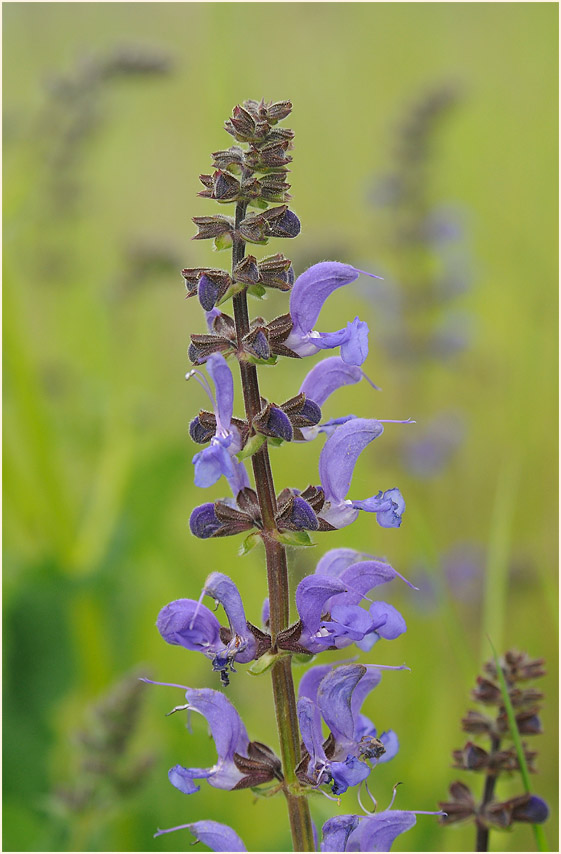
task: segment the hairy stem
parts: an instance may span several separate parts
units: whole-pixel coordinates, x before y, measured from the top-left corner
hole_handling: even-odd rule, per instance
[[[475,850],[478,852],[485,852],[488,850],[489,834],[489,828],[477,823],[476,838],[476,846]],[[481,805],[483,807],[492,801],[494,795],[494,791],[497,778],[495,774],[488,774],[485,779],[484,790]],[[491,755],[498,751],[500,744],[500,740],[495,737],[492,737],[490,752]]]
[[[274,701],[285,785],[284,792],[288,807],[294,850],[305,852],[315,850],[310,812],[307,797],[293,794],[291,787],[297,782],[295,770],[300,758],[300,739],[290,655],[278,660],[271,669]],[[264,529],[263,536],[266,556],[272,644],[274,650],[277,634],[289,626],[289,590],[286,551],[285,547],[271,536],[276,529],[275,515],[277,510],[275,489],[266,442],[251,458]],[[240,359],[240,368],[246,415],[249,422],[261,409],[261,399],[256,366]],[[242,338],[250,330],[246,291],[244,290],[233,297],[234,315],[238,345],[241,349]],[[232,252],[234,267],[244,257],[245,245],[243,240],[235,237]],[[236,208],[236,228],[245,215],[246,204],[239,202]]]

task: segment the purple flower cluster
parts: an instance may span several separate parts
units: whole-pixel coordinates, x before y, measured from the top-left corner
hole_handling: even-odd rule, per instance
[[[330,649],[342,649],[354,643],[362,650],[369,651],[379,639],[393,640],[406,631],[405,621],[395,607],[384,601],[372,600],[367,596],[374,588],[400,577],[410,588],[416,589],[390,565],[350,549],[334,549],[325,554],[318,563],[315,572],[302,580],[296,590],[296,604],[299,620],[279,635],[276,644],[279,649],[315,654]],[[223,684],[228,685],[228,672],[235,672],[234,664],[244,664],[259,658],[271,649],[271,638],[266,629],[268,618],[268,599],[264,611],[265,631],[247,621],[240,594],[234,582],[223,573],[213,572],[206,580],[199,600],[181,599],[171,602],[160,611],[157,622],[159,633],[169,643],[202,653],[211,660],[213,669],[221,674]],[[222,627],[214,613],[201,602],[207,595],[224,609],[230,627]],[[370,603],[368,610],[360,605],[363,600]]]

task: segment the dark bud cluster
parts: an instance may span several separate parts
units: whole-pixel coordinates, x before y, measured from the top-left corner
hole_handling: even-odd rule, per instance
[[[238,492],[235,502],[230,499],[203,504],[194,509],[190,518],[190,529],[193,535],[201,539],[234,535],[255,529],[260,532],[263,528],[263,524],[257,495],[253,489],[247,487]],[[320,487],[310,486],[302,492],[295,490],[285,489],[277,497],[277,508],[276,523],[279,531],[325,531],[334,529],[326,522],[318,518],[325,501],[324,492]],[[192,422],[195,435],[200,429],[200,422]]]
[[[206,311],[210,311],[219,302],[224,298],[229,289],[232,285],[232,280],[230,276],[227,272],[220,269],[208,268],[188,268],[182,270],[182,275],[185,281],[187,292],[187,298],[198,295],[201,305]]]
[[[201,174],[200,179],[204,189],[198,195],[223,203],[235,203],[243,212],[241,221],[220,215],[193,218],[199,230],[194,239],[213,239],[218,250],[230,247],[235,237],[248,243],[266,244],[271,237],[294,238],[300,233],[300,220],[288,207],[290,185],[287,180],[288,164],[292,159],[287,152],[292,148],[293,130],[278,127],[278,122],[290,115],[292,104],[288,101],[268,103],[249,100],[234,108],[232,116],[225,124],[225,129],[240,143],[245,144],[247,148],[235,145],[229,149],[215,152],[212,157],[214,170],[211,174]],[[290,277],[283,276],[280,284],[268,285],[287,290],[291,284]],[[269,286],[264,282],[250,282],[238,278],[242,283]],[[247,213],[247,206],[257,207],[259,212]],[[290,266],[281,272],[287,273]],[[269,208],[270,203],[278,206]]]
[[[283,782],[282,765],[280,760],[269,747],[259,742],[250,742],[247,751],[247,758],[237,753],[234,754],[234,762],[238,770],[245,775],[232,789],[235,790],[257,786],[267,783],[275,779]]]
[[[213,438],[216,432],[217,423],[215,414],[205,410],[201,410],[198,415],[190,422],[189,429],[190,436],[193,441],[199,444],[205,444]],[[248,423],[244,420],[232,417],[231,422],[233,426],[235,426],[239,433],[241,441],[241,448],[245,447],[249,433]]]
[[[293,323],[289,314],[279,316],[268,323],[261,317],[254,318],[250,324],[250,331],[242,338],[241,349],[238,344],[234,319],[223,313],[218,313],[210,322],[211,332],[204,334],[192,334],[188,355],[192,363],[199,365],[204,363],[212,353],[218,352],[235,354],[241,361],[248,358],[266,361],[275,356],[300,357],[284,344],[292,329]]]
[[[485,739],[487,743],[483,746],[472,740],[467,741],[463,748],[453,751],[453,767],[465,771],[482,772],[486,778],[483,797],[479,805],[469,786],[459,780],[451,784],[449,802],[441,802],[440,806],[446,814],[439,819],[444,825],[471,819],[481,831],[491,827],[507,829],[515,822],[541,823],[548,817],[548,807],[542,799],[528,793],[502,802],[495,797],[495,784],[502,773],[521,773],[519,759],[511,738],[507,714],[495,663],[491,661],[485,664],[483,674],[478,676],[472,696],[475,701],[487,707],[495,707],[494,715],[470,709],[462,719],[462,729],[477,739]],[[514,710],[518,730],[521,735],[536,735],[542,732],[537,703],[544,695],[534,688],[519,684],[544,675],[543,659],[530,659],[526,654],[511,650],[506,653],[501,662],[509,697]],[[538,753],[528,750],[523,742],[525,760],[530,773],[536,773],[535,760]]]
[[[285,181],[285,172],[274,172],[264,175],[260,180],[253,176],[241,181],[229,172],[218,169],[212,175],[202,174],[198,177],[206,189],[198,194],[201,197],[209,198],[222,203],[229,203],[243,201],[249,203],[255,203],[261,201],[278,203],[288,201],[291,197],[288,192],[290,185]]]
[[[314,426],[318,424],[321,418],[321,409],[317,404],[302,393],[290,399],[279,406],[263,401],[264,405],[259,414],[253,419],[252,424],[254,430],[268,437],[281,439],[285,441],[290,441],[294,439],[302,441],[303,437],[300,428]]]
[[[292,103],[288,100],[275,103],[265,103],[265,101],[246,100],[243,105],[239,105],[234,108],[232,117],[225,122],[225,130],[233,136],[236,140],[249,143],[258,146],[270,137],[271,130],[277,123],[287,117],[292,112]]]
[[[282,254],[278,253],[258,261],[254,256],[248,255],[234,267],[234,280],[251,286],[259,285],[289,292],[294,282],[294,272],[291,260]]]

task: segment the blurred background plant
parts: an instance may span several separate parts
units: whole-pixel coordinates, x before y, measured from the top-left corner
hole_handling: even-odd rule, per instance
[[[485,664],[482,675],[477,676],[476,686],[471,693],[472,700],[486,707],[485,712],[469,709],[461,721],[462,729],[471,736],[462,749],[453,750],[454,768],[478,773],[485,778],[482,786],[475,784],[475,792],[464,781],[454,781],[449,788],[451,801],[439,803],[445,814],[439,820],[444,826],[459,822],[472,822],[475,835],[474,851],[489,851],[490,830],[510,831],[517,821],[532,824],[538,851],[548,850],[542,825],[549,817],[549,806],[537,793],[529,776],[537,771],[535,764],[537,751],[530,751],[522,738],[542,734],[539,702],[544,699],[543,693],[527,683],[545,675],[543,659],[532,659],[524,653],[509,649],[501,660],[496,656]],[[520,784],[525,791],[502,802],[496,785],[506,773],[511,777],[521,776]],[[494,719],[488,712],[496,706]]]
[[[188,510],[201,499],[193,481],[188,423],[199,391],[183,383],[189,334],[200,326],[199,308],[185,301],[181,268],[215,261],[190,248],[199,172],[208,170],[208,148],[232,104],[249,97],[291,97],[299,157],[290,178],[296,212],[306,225],[293,259],[296,271],[325,258],[362,263],[385,280],[356,298],[356,312],[372,326],[368,374],[384,389],[342,388],[335,405],[376,417],[382,396],[387,417],[417,419],[412,445],[372,448],[355,477],[356,491],[375,480],[395,479],[410,506],[399,538],[362,518],[332,544],[391,556],[396,569],[417,579],[421,591],[398,602],[410,631],[372,659],[384,663],[407,662],[413,672],[383,697],[402,747],[392,766],[377,768],[373,791],[383,804],[397,778],[406,782],[409,802],[434,810],[450,780],[449,757],[457,741],[457,724],[489,633],[497,649],[515,645],[548,660],[538,793],[556,803],[556,501],[556,246],[556,5],[550,4],[321,4],[285,4],[279,29],[275,4],[147,4],[10,4],[5,8],[4,187],[4,490],[4,849],[12,850],[101,850],[176,850],[173,835],[151,840],[154,829],[205,817],[229,823],[254,850],[266,825],[272,850],[289,847],[284,819],[275,802],[202,791],[190,802],[168,785],[165,772],[177,761],[204,766],[213,747],[165,725],[166,698],[156,692],[139,709],[130,761],[155,758],[141,785],[122,796],[113,788],[84,814],[69,809],[63,822],[52,804],[86,757],[71,739],[87,708],[143,660],[155,678],[214,688],[204,663],[162,645],[153,623],[162,604],[200,589],[207,574],[231,559],[231,547],[196,543],[187,531]],[[472,850],[473,828],[419,824],[394,850]],[[249,612],[260,609],[264,587],[259,558],[249,554],[235,577]],[[317,478],[317,457],[286,448],[279,486]],[[267,701],[252,684],[236,679],[232,700],[255,692],[247,727],[259,738]],[[294,362],[275,371],[275,399],[291,396],[306,372]],[[534,844],[529,826],[519,825],[499,842],[503,850],[526,850]],[[400,197],[380,177],[399,173],[411,189]],[[325,322],[335,320],[348,295],[339,294],[325,306]],[[294,557],[295,581],[316,562],[317,554]],[[290,60],[271,62],[271,50],[290,38]],[[252,31],[252,62],[241,62],[238,50]],[[545,832],[554,848],[558,821],[553,814]],[[260,311],[269,318],[278,313],[274,294]],[[516,784],[505,780],[501,798],[520,794]],[[317,824],[333,812],[314,803]],[[375,718],[378,699],[373,695],[365,712]]]

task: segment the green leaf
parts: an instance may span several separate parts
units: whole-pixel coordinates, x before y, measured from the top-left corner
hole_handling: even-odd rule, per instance
[[[250,787],[252,792],[259,797],[265,797],[265,798],[273,796],[281,792],[283,787],[277,782],[275,782],[270,784],[262,786],[256,787]]]
[[[250,438],[242,450],[236,454],[237,459],[241,461],[250,457],[258,451],[265,442],[265,437],[261,434],[256,434]]]
[[[259,284],[248,285],[248,294],[260,299],[267,299],[267,292],[265,287]]]
[[[243,556],[248,553],[257,545],[261,538],[259,532],[254,532],[247,537],[245,539],[240,547],[238,552],[239,556]]]
[[[308,532],[303,530],[304,531],[287,531],[281,532],[277,531],[273,532],[273,535],[278,542],[288,545],[298,547],[305,547],[314,546],[315,544],[310,538]]]
[[[276,365],[278,360],[277,356],[273,355],[267,360],[259,359],[255,357],[250,355],[246,355],[246,359],[249,363],[261,366],[271,366]]]
[[[265,200],[260,198],[252,199],[249,203],[248,202],[249,206],[255,207],[263,210],[267,209],[269,203]]]
[[[238,293],[244,289],[245,285],[243,283],[239,283],[235,282],[229,287],[224,295],[216,304],[218,306],[229,300]]]
[[[279,447],[283,444],[284,440],[282,438],[278,437],[267,437],[267,440],[268,444],[274,447]]]

